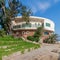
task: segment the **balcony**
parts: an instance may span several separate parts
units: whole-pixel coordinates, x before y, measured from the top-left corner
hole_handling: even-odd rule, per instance
[[[32,23],[26,24],[27,23],[23,24],[13,26],[13,30],[18,29],[36,29],[42,25],[39,24],[34,23],[36,24],[30,24]]]

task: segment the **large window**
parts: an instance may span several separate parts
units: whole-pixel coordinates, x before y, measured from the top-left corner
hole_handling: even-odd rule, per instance
[[[50,23],[46,23],[46,26],[49,27],[50,27]]]
[[[38,23],[38,27],[40,27],[40,23]]]
[[[19,25],[15,25],[17,26],[13,26],[14,29],[22,27]]]
[[[31,23],[28,24],[24,23],[26,24],[22,24],[22,27],[31,27]]]

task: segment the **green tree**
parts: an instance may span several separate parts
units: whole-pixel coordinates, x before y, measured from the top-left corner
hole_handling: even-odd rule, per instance
[[[4,29],[4,24],[5,12],[5,0],[0,0],[0,26],[1,24]]]
[[[22,15],[22,19],[24,19],[26,21],[26,23],[29,22],[29,17],[31,13],[30,9],[27,9],[26,6],[24,6],[20,2],[19,0],[8,0],[8,7],[6,7],[6,5],[5,5],[6,3],[5,2],[6,0],[2,0],[0,1],[0,7],[1,9],[0,10],[2,10],[2,12],[3,13],[0,19],[1,19],[1,23],[2,23],[4,30],[6,30],[7,33],[9,34],[11,32],[11,20],[14,20],[16,16],[18,16],[18,14],[21,14]],[[2,22],[3,22],[3,23]]]
[[[29,24],[29,20],[31,20],[29,18],[32,13],[31,9],[27,8],[26,6],[22,6],[21,9],[22,20],[26,21],[26,24]]]
[[[16,16],[20,13],[21,3],[20,4],[19,0],[8,0],[8,3],[9,7],[8,8],[6,7],[5,11],[6,15],[5,26],[7,26],[8,30],[8,33],[11,32],[11,21],[15,19]]]
[[[34,37],[38,37],[42,36],[43,30],[43,28],[42,27],[38,27],[34,35]]]
[[[33,36],[28,36],[27,39],[32,41],[41,42],[39,41],[43,38],[42,37],[44,31],[43,27],[44,29],[44,24],[42,22],[42,26],[37,28],[37,29]]]
[[[8,0],[8,6],[10,7],[6,7],[5,3],[6,5],[5,1],[7,0],[2,1],[4,0],[1,0],[0,3],[0,11],[1,9],[3,14],[0,16],[1,23],[3,26],[4,30],[6,30],[7,34],[8,32],[8,35],[11,30],[11,20],[15,20],[14,19],[18,14],[19,13],[20,13],[21,4],[20,4],[19,0]]]
[[[41,44],[41,41],[39,41],[43,38],[42,37],[44,30],[44,24],[42,22],[42,26],[37,28],[37,29],[33,36],[28,36],[27,39],[31,41],[40,42]]]
[[[44,30],[44,24],[42,22],[42,26],[37,28],[36,33],[35,31],[34,37],[37,37],[41,40]]]

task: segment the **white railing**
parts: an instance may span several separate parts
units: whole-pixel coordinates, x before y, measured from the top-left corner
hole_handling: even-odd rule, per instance
[[[26,25],[22,26],[24,25],[19,25],[13,26],[13,29],[35,29],[41,26],[37,25],[33,24],[34,25],[30,24],[32,25]]]

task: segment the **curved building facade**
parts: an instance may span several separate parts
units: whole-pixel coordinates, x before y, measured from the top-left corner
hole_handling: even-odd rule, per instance
[[[48,36],[52,34],[55,30],[55,25],[53,21],[49,19],[40,17],[30,16],[30,20],[28,21],[30,21],[28,25],[26,23],[24,20],[22,20],[21,16],[17,16],[19,17],[16,17],[14,21],[12,21],[11,27],[13,31],[13,35],[16,36],[21,37],[21,36],[25,38],[28,36],[32,36],[38,27],[40,27],[43,23],[44,25],[44,30],[42,38],[43,39],[47,38]]]

